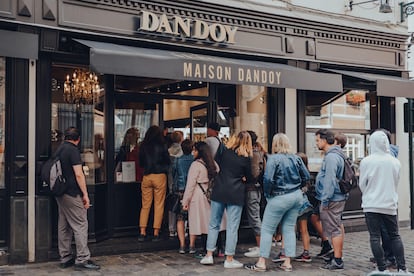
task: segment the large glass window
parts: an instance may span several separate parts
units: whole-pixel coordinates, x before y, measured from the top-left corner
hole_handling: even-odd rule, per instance
[[[4,189],[5,187],[5,176],[4,178],[5,170],[5,159],[4,161],[5,141],[4,137],[5,131],[5,59],[4,57],[0,57],[0,189]]]
[[[218,97],[218,104],[217,121],[222,125],[221,132],[222,137],[225,141],[230,135],[236,134],[242,130],[252,130],[257,134],[259,143],[266,149],[268,148],[267,117],[267,88],[263,86],[237,85],[237,86],[232,85],[230,86],[224,86],[219,90]]]
[[[183,131],[183,139],[190,138],[190,119],[191,115],[190,112],[191,108],[201,105],[205,103],[204,101],[187,100],[177,99],[166,99],[163,104],[164,108],[164,125],[167,127],[168,133],[172,133],[174,131]],[[192,114],[196,117],[193,118],[193,140],[204,140],[206,135],[207,115],[207,109],[205,108],[200,110]],[[190,95],[191,91],[185,91]]]
[[[128,103],[128,107],[118,104],[118,108],[115,109],[115,128],[115,156],[116,160],[115,177],[115,181],[119,183],[126,182],[134,182],[142,180],[142,170],[139,166],[138,159],[138,154],[139,144],[143,139],[148,128],[153,125],[159,125],[159,104]]]
[[[366,151],[366,136],[370,128],[370,104],[367,95],[368,91],[362,90],[352,90],[344,94],[332,96],[328,93],[324,94],[320,94],[312,92],[306,94],[307,101],[306,108],[306,153],[309,159],[309,170],[315,172],[319,171],[323,157],[323,153],[316,148],[315,139],[315,132],[321,128],[326,128],[347,135],[347,144],[344,149],[348,156],[358,163],[365,155]]]
[[[64,92],[65,80],[75,78],[73,75],[76,69],[79,73],[81,69],[59,64],[55,64],[52,68],[52,87],[51,134],[52,152],[54,152],[64,139],[63,133],[66,128],[73,126],[79,128],[81,135],[81,139],[80,148],[86,180],[89,185],[106,181],[105,170],[105,141],[103,104],[104,98],[104,90],[98,75],[99,89],[98,94],[89,102],[74,103]],[[82,70],[87,71],[87,67]]]

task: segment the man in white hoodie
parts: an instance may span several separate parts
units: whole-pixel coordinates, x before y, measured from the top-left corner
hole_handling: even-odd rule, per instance
[[[370,238],[371,249],[376,260],[379,271],[385,271],[386,267],[383,248],[381,246],[381,233],[380,228],[381,224],[385,225],[391,240],[393,252],[395,256],[399,272],[406,272],[407,270],[405,263],[404,250],[403,244],[399,234],[397,213],[398,203],[398,195],[397,190],[401,165],[398,159],[397,159],[390,154],[390,145],[386,134],[382,131],[376,131],[369,137],[370,155],[361,160],[360,167],[359,186],[362,193],[362,206],[365,216]]]

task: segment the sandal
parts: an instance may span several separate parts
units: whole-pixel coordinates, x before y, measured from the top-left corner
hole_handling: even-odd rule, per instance
[[[266,267],[262,267],[258,266],[255,264],[251,265],[245,265],[245,269],[252,271],[261,272],[266,272]]]
[[[291,272],[292,270],[292,266],[287,266],[283,264],[282,264],[278,267],[281,269],[286,272]]]

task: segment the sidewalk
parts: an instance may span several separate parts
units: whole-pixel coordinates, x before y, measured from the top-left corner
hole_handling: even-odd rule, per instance
[[[225,258],[215,258],[215,265],[211,266],[204,266],[199,264],[199,260],[188,254],[178,254],[177,251],[163,251],[148,253],[141,253],[101,256],[91,258],[102,266],[101,270],[97,271],[76,271],[72,268],[60,269],[57,262],[40,263],[9,266],[0,266],[0,275],[28,275],[32,276],[49,275],[152,275],[233,275],[241,276],[244,275],[268,275],[276,273],[282,275],[304,275],[308,276],[325,275],[365,275],[374,269],[369,260],[372,254],[369,245],[369,238],[368,234],[365,230],[364,232],[354,232],[346,234],[344,246],[344,256],[345,270],[338,272],[321,271],[319,267],[324,263],[323,260],[314,258],[311,263],[303,263],[293,262],[293,272],[284,272],[278,269],[276,264],[268,262],[268,271],[264,273],[255,272],[251,272],[244,269],[224,269],[223,264]],[[410,271],[414,271],[414,231],[406,228],[400,230],[405,249],[405,253],[407,266]],[[245,264],[255,262],[257,258],[247,258],[242,254],[254,244],[242,244],[237,247],[236,259]],[[313,256],[320,252],[319,240],[311,238],[311,255]],[[302,252],[301,242],[297,242],[297,255]],[[272,256],[278,253],[279,247],[272,247]]]

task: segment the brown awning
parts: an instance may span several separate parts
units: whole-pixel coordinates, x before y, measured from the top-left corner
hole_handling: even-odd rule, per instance
[[[337,74],[314,72],[282,64],[256,61],[235,59],[155,49],[142,48],[99,42],[76,39],[76,41],[90,47],[90,64],[92,69],[100,73],[131,76],[154,77],[172,79],[252,85],[261,85],[270,87],[291,88],[306,90],[342,92],[342,77]]]
[[[13,31],[0,30],[1,43],[0,44],[0,56],[19,58],[30,59],[38,59],[38,35],[36,34],[25,33]]]
[[[376,85],[376,91],[378,96],[399,97],[414,98],[414,81],[410,81],[410,80],[399,77],[375,74],[364,73],[351,71],[328,69],[324,69],[324,70],[335,73],[350,77],[368,81]]]

